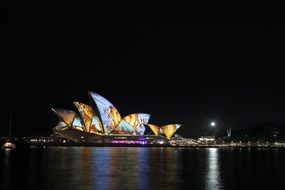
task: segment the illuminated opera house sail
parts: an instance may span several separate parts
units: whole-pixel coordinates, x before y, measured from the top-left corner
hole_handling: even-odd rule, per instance
[[[169,141],[180,126],[180,124],[169,124],[161,127],[148,123],[150,118],[150,114],[144,113],[135,113],[122,117],[114,105],[105,98],[98,94],[93,92],[88,92],[95,106],[74,101],[74,105],[77,111],[75,111],[64,109],[58,109],[52,108],[59,120],[57,126],[53,128],[54,133],[60,136],[79,143],[92,144],[113,144],[156,145],[169,144]],[[151,133],[145,131],[151,131]]]

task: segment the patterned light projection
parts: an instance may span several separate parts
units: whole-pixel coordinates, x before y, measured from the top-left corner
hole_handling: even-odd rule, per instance
[[[180,124],[171,124],[161,127],[164,133],[169,140],[172,136],[181,126]]]
[[[153,131],[155,135],[164,134],[165,134],[168,139],[170,139],[173,135],[181,126],[180,124],[171,124],[160,127],[152,124],[148,124],[148,125],[152,131]]]
[[[72,124],[73,128],[83,131],[84,131],[83,125],[81,119],[77,114],[74,119]]]
[[[57,116],[58,116],[59,120],[64,122],[65,124],[70,125],[71,125],[75,117],[76,113],[70,110],[62,109],[56,109],[52,108],[52,112],[53,110]]]
[[[119,123],[121,120],[121,116],[118,111],[111,102],[110,102],[106,99],[100,95],[93,92],[89,92],[90,95],[93,99],[98,109],[102,120],[104,131],[107,135],[108,134],[117,127]]]
[[[93,116],[94,115],[92,107],[88,105],[82,103],[76,102],[74,102],[74,103],[77,108],[84,123],[84,131],[89,132],[90,132],[90,127],[92,122]]]
[[[119,134],[134,134],[136,131],[137,130],[133,127],[135,126],[133,126],[124,120],[121,120],[121,121],[118,126],[118,127],[113,130],[112,133]]]
[[[150,114],[140,113],[136,113],[128,115],[122,118],[118,111],[110,101],[99,95],[93,92],[89,92],[97,107],[101,117],[102,125],[100,120],[93,110],[91,106],[78,102],[74,102],[74,104],[78,110],[80,115],[79,116],[74,112],[70,110],[60,109],[52,109],[56,114],[61,122],[63,122],[70,127],[71,126],[75,129],[90,133],[103,134],[116,134],[139,135],[143,135],[145,131],[145,125],[148,125],[155,135],[164,134],[169,140],[181,125],[177,124],[171,124],[160,127],[152,124],[148,124]]]
[[[148,125],[152,131],[153,131],[155,135],[159,135],[160,131],[160,127],[152,124],[148,124]]]
[[[90,132],[97,133],[103,133],[102,125],[99,119],[95,114],[92,119],[92,122],[90,128]]]
[[[150,114],[138,113],[134,113],[136,114],[131,114],[127,116],[124,117],[120,123],[118,127],[119,130],[124,131],[125,131],[125,128],[123,128],[127,125],[125,123],[129,124],[126,132],[132,133],[136,132],[138,134],[143,135],[145,131],[145,126],[148,122],[150,117]],[[131,128],[133,129],[128,129]]]

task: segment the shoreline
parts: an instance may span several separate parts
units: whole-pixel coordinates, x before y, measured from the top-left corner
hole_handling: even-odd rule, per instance
[[[221,143],[223,142],[203,143],[191,140],[182,142],[178,141],[174,141],[169,143],[143,143],[138,143],[138,141],[134,141],[129,143],[122,143],[100,142],[87,142],[81,141],[77,142],[62,138],[55,138],[57,139],[46,137],[40,137],[36,138],[24,138],[14,139],[15,144],[19,147],[45,147],[49,146],[58,147],[159,147],[182,148],[285,148],[285,143],[281,142],[250,142],[252,143],[246,142],[235,142],[229,143],[230,142]]]
[[[32,143],[30,144],[19,144],[19,146],[38,147],[86,147],[157,147],[166,148],[164,147],[171,148],[240,148],[267,148],[285,148],[285,145],[237,145],[174,145],[169,145],[149,144],[145,145],[133,144],[100,144],[95,144],[88,143],[90,144],[74,143],[63,143],[59,144],[59,143],[54,144],[42,143]]]

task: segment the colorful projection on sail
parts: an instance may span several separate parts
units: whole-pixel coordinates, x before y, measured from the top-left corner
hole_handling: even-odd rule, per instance
[[[99,119],[96,115],[94,115],[92,121],[90,128],[90,132],[99,133],[103,133],[102,125]]]
[[[148,125],[155,135],[164,134],[169,140],[178,129],[182,125],[176,124],[172,124],[166,125],[161,127],[154,125],[148,123],[150,116],[149,114],[141,113],[136,113],[128,115],[122,118],[118,111],[113,104],[103,97],[93,92],[89,92],[97,107],[101,117],[102,125],[100,120],[93,110],[91,106],[78,102],[74,102],[74,103],[78,110],[80,115],[79,116],[74,112],[70,110],[60,109],[51,109],[55,112],[62,124],[66,124],[67,128],[70,128],[71,126],[76,129],[90,133],[109,134],[118,134],[139,135],[143,135],[145,132],[145,125]]]
[[[171,124],[160,127],[152,124],[148,124],[148,125],[152,131],[153,131],[155,135],[164,134],[165,134],[165,135],[169,140],[173,135],[181,126],[180,124]]]
[[[100,95],[93,92],[89,92],[90,95],[93,99],[96,104],[100,114],[102,120],[104,131],[105,133],[109,134],[112,130],[116,128],[121,120],[121,116],[118,111],[111,102],[106,99]]]
[[[162,129],[167,138],[170,139],[173,135],[181,126],[180,124],[168,124],[170,125],[163,126]]]
[[[81,119],[78,115],[76,115],[73,121],[72,126],[76,129],[83,131],[84,131],[83,125]]]
[[[71,125],[73,121],[76,114],[76,113],[70,110],[62,109],[56,109],[52,108],[52,109],[58,117],[61,122],[62,120],[65,124],[70,125]]]
[[[84,123],[84,131],[89,132],[90,132],[90,127],[92,122],[93,116],[94,115],[92,107],[88,105],[82,103],[76,102],[74,102],[74,103],[77,108]]]
[[[152,131],[153,131],[155,135],[159,135],[160,131],[160,127],[152,124],[148,124],[148,125]]]
[[[135,131],[138,134],[143,135],[145,131],[145,127],[144,125],[148,123],[150,116],[149,114],[140,113],[136,113],[124,117],[120,123],[118,127],[118,131],[119,130],[126,132],[134,133]],[[127,131],[125,127],[125,122],[129,124],[129,126],[133,129],[129,129],[128,127]]]
[[[121,121],[118,126],[114,131],[113,129],[113,133],[122,134],[132,134],[136,132],[135,128],[133,127],[135,126],[133,126],[124,120],[121,120]]]
[[[145,131],[145,125],[148,123],[150,116],[149,114],[139,113],[134,113],[136,114],[131,114],[127,116],[124,117],[121,121],[118,126],[114,131],[114,133],[135,134],[143,135]]]

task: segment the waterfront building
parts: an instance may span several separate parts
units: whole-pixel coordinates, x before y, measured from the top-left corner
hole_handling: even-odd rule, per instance
[[[89,92],[90,97],[94,104],[94,106],[78,102],[74,102],[74,105],[77,111],[75,111],[64,109],[52,108],[52,109],[59,119],[59,123],[53,128],[53,132],[60,137],[63,137],[74,142],[84,144],[116,144],[145,145],[169,145],[169,143],[175,133],[181,126],[180,124],[170,124],[159,127],[159,126],[148,123],[151,114],[143,113],[135,113],[122,117],[114,105],[109,100],[98,94],[93,92]],[[150,128],[153,134],[145,134],[146,128]]]

